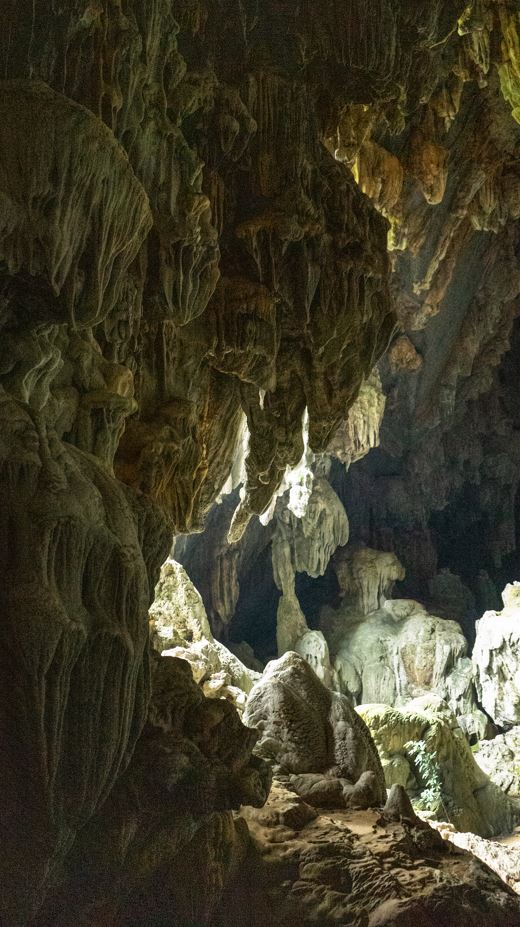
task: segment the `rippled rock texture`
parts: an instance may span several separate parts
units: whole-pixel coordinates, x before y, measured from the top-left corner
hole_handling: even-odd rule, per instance
[[[320,680],[305,660],[296,652],[288,652],[278,660],[270,662],[249,695],[243,721],[260,732],[256,752],[269,761],[275,772],[286,777],[298,794],[311,804],[340,807],[367,807],[381,804],[385,797],[383,773],[377,752],[367,727],[344,696],[330,691]]]
[[[468,853],[444,841],[428,825],[407,816],[398,817],[394,811],[333,809],[316,811],[279,783],[275,783],[267,805],[259,811],[247,810],[247,820],[257,848],[244,862],[242,879],[230,890],[216,923],[220,927],[260,927],[271,921],[274,910],[280,927],[319,925],[325,927],[464,927],[469,924],[475,927],[513,927],[519,918],[520,900],[486,865]]]

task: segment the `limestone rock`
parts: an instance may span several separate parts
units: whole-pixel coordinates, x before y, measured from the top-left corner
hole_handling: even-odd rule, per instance
[[[204,640],[211,641],[213,637],[201,597],[191,582],[182,566],[170,557],[162,566],[160,578],[155,590],[154,601],[149,612],[151,641],[155,649],[159,652],[175,646],[186,646]]]
[[[466,618],[475,614],[475,599],[471,591],[462,581],[460,577],[454,574],[447,568],[443,568],[429,583],[429,605],[434,608],[442,609],[441,613],[447,617],[452,618],[460,624],[464,624]]]
[[[309,629],[295,592],[295,578],[297,572],[304,572],[313,577],[323,575],[333,552],[348,540],[348,521],[345,510],[338,497],[324,477],[316,474],[310,467],[311,456],[308,451],[302,459],[300,466],[286,477],[289,487],[285,495],[278,501],[275,512],[275,526],[272,542],[272,563],[275,583],[282,592],[277,611],[277,641],[278,655],[294,650],[306,658],[324,684],[331,685],[332,675],[327,644],[322,632]]]
[[[474,754],[475,760],[482,770],[505,792],[513,798],[520,798],[520,727],[515,727],[503,734],[498,735],[491,740],[483,740],[478,744],[478,748]]]
[[[390,596],[395,581],[404,579],[405,572],[397,557],[392,553],[383,552],[364,547],[347,546],[336,553],[333,562],[342,597],[353,608],[359,610],[360,614],[367,615],[381,607]]]
[[[261,679],[256,683],[248,697],[244,721],[259,731],[258,754],[271,762],[275,771],[288,777],[297,791],[307,802],[341,807],[362,800],[365,805],[381,803],[384,793],[384,780],[378,756],[366,727],[344,696],[332,692],[323,685],[305,660],[295,653],[290,652],[268,664]]]
[[[389,820],[399,820],[404,819],[419,825],[420,820],[415,813],[410,799],[403,785],[397,783],[393,783],[390,788],[383,812],[384,817]]]
[[[472,658],[476,668],[476,683],[479,699],[483,707],[496,724],[502,727],[508,727],[516,725],[520,720],[520,609],[518,605],[520,584],[507,585],[503,593],[504,609],[500,612],[487,611],[477,623],[477,634]]]
[[[244,821],[235,821],[230,811],[250,802],[259,807],[266,801],[272,773],[260,758],[250,755],[258,734],[242,725],[236,711],[226,700],[207,700],[192,678],[189,665],[183,660],[155,656],[152,662],[153,688],[146,724],[125,774],[120,779],[100,813],[84,828],[72,852],[66,868],[38,923],[47,927],[64,927],[72,921],[82,923],[102,922],[103,911],[111,924],[142,923],[173,916],[180,927],[198,923],[207,925],[227,883],[245,860],[249,840]],[[192,880],[195,871],[204,886],[204,892]]]
[[[382,390],[380,377],[376,368],[362,385],[356,400],[350,409],[345,421],[336,432],[328,446],[327,452],[336,457],[348,466],[365,456],[371,448],[377,447],[379,443],[379,432],[385,408],[385,396]]]
[[[178,0],[54,3],[20,0],[6,4],[0,34],[0,333],[1,650],[0,655],[0,844],[1,920],[17,926],[30,924],[67,862],[77,836],[109,801],[128,765],[139,760],[150,692],[146,611],[173,533],[196,530],[233,469],[246,420],[249,437],[243,495],[232,534],[238,537],[253,513],[264,513],[287,471],[303,456],[303,414],[307,407],[309,448],[323,453],[395,331],[394,305],[403,329],[416,333],[423,360],[420,370],[382,376],[394,418],[381,432],[382,451],[372,490],[353,495],[371,508],[358,539],[388,549],[375,524],[419,579],[436,573],[431,514],[454,507],[453,523],[472,538],[474,525],[487,525],[483,554],[496,564],[514,547],[514,498],[518,482],[518,431],[507,387],[518,379],[508,371],[501,386],[495,369],[508,350],[520,286],[518,262],[518,14],[503,3],[357,1],[289,4]],[[228,813],[198,830],[195,866],[214,846],[218,859],[208,878],[207,902],[199,893],[193,916],[204,923],[228,864],[237,865],[245,846]],[[131,844],[133,871],[148,874],[161,852],[132,820],[128,827],[115,826],[113,861]],[[188,744],[184,753],[168,741],[166,752],[201,774],[201,801],[229,798]],[[174,905],[190,906],[183,852],[155,878],[160,890],[166,871]],[[104,862],[97,868],[109,897],[85,921],[110,923],[120,874]],[[215,737],[226,731],[227,703],[220,698],[202,712]],[[237,591],[232,568],[218,573],[217,590],[227,617]],[[131,890],[123,921],[149,923],[152,915]],[[69,920],[83,886],[81,865],[62,909]],[[478,898],[498,925],[508,897],[495,904],[486,892]],[[177,818],[161,845],[188,838]],[[455,889],[440,901],[439,922],[452,905]],[[196,803],[198,779],[180,799]],[[165,759],[154,734],[150,755]],[[146,806],[155,782],[139,791]],[[226,782],[234,770],[215,762]],[[472,506],[464,505],[467,486],[474,489]],[[165,760],[167,781],[179,772]]]
[[[489,723],[476,704],[473,664],[467,655],[467,643],[458,623],[431,615],[417,601],[386,600],[383,607],[369,615],[361,615],[352,608],[341,606],[338,610],[323,609],[321,623],[330,647],[338,688],[356,703],[383,703],[398,707],[417,697],[431,693],[436,694],[447,701],[468,737],[479,740],[486,735]],[[364,583],[362,573],[358,583]]]
[[[486,866],[498,875],[505,884],[511,887],[516,894],[520,894],[520,851],[516,845],[513,838],[505,838],[501,841],[489,840],[472,833],[460,833],[445,825],[439,824],[437,826],[444,839],[456,846],[469,852]]]
[[[246,667],[226,646],[214,639],[201,597],[182,566],[170,557],[162,567],[160,578],[155,591],[155,599],[149,613],[151,641],[157,651],[165,655],[184,659],[190,664],[195,681],[201,684],[204,694],[210,698],[227,698],[242,712],[245,706],[246,695],[251,689],[259,673]]]
[[[512,827],[515,817],[515,809],[505,793],[479,768],[463,733],[448,706],[439,699],[432,696],[415,700],[399,710],[383,705],[360,705],[357,710],[368,725],[380,755],[388,787],[398,784],[405,787],[411,797],[440,820],[449,820],[458,830],[468,831],[488,837],[508,832]],[[399,767],[395,766],[395,759],[399,759]]]

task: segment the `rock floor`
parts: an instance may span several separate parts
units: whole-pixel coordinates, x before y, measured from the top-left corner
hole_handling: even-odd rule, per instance
[[[379,810],[315,810],[279,783],[275,783],[266,807],[260,810],[243,810],[253,838],[253,850],[239,881],[228,893],[213,927],[257,927],[274,924],[280,927],[344,925],[348,927],[518,927],[520,923],[520,899],[492,870],[464,849],[442,838],[436,830],[422,823],[386,820]]]

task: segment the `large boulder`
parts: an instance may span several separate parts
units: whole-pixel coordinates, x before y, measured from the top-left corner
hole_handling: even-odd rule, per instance
[[[260,756],[269,761],[278,775],[286,777],[296,791],[311,804],[341,807],[378,805],[385,799],[385,782],[380,760],[367,727],[351,706],[347,698],[326,688],[300,654],[289,652],[277,660],[270,662],[249,695],[243,721],[260,732],[256,750]]]
[[[514,823],[515,813],[512,803],[504,793],[480,768],[475,761],[471,748],[449,707],[437,697],[431,696],[415,700],[400,710],[384,705],[361,705],[356,709],[368,726],[380,755],[388,788],[395,784],[403,785],[418,807],[429,812],[438,819],[447,821],[462,831],[469,831],[487,837],[510,831]]]

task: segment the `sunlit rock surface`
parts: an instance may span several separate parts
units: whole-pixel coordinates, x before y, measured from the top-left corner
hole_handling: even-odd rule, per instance
[[[476,682],[479,698],[484,708],[491,718],[500,726],[509,727],[519,723],[520,719],[520,583],[508,584],[502,594],[504,609],[499,612],[486,612],[477,623],[477,634],[473,655],[473,659],[476,669]]]
[[[458,830],[489,836],[510,832],[515,820],[515,808],[503,791],[478,767],[464,734],[446,703],[434,695],[417,699],[399,710],[386,705],[362,705],[357,709],[367,725],[379,751],[388,788],[395,783],[404,786],[421,808],[431,812],[433,817],[451,822]]]
[[[500,734],[491,740],[484,740],[480,742],[474,756],[477,763],[492,780],[509,795],[515,798],[520,798],[520,727],[514,727],[504,734]]]
[[[366,455],[370,449],[379,446],[379,434],[386,401],[378,371],[374,370],[361,387],[357,399],[349,410],[345,421],[334,435],[326,451],[343,462],[347,467]]]
[[[498,875],[505,884],[511,887],[516,894],[520,894],[520,850],[515,844],[514,838],[506,839],[500,842],[489,840],[472,833],[461,833],[456,831],[448,824],[441,822],[433,825],[440,832],[444,839],[470,853]]]
[[[341,603],[336,609],[326,606],[321,611],[320,626],[328,643],[334,675],[334,686],[350,697],[354,704],[381,703],[398,707],[417,697],[431,693],[437,694],[449,704],[468,736],[478,740],[486,736],[489,727],[487,717],[478,709],[475,693],[475,671],[468,653],[468,644],[457,622],[431,615],[420,603],[410,599],[386,599],[395,580],[404,579],[404,570],[395,555],[363,548],[347,547],[335,554],[333,561],[340,587]]]
[[[159,653],[186,660],[190,665],[195,681],[200,684],[205,695],[211,698],[227,698],[242,712],[245,706],[246,695],[251,689],[259,674],[245,666],[239,658],[213,637],[201,597],[195,588],[181,565],[169,558],[162,567],[159,582],[156,587],[154,602],[150,610],[150,632],[152,645]]]

